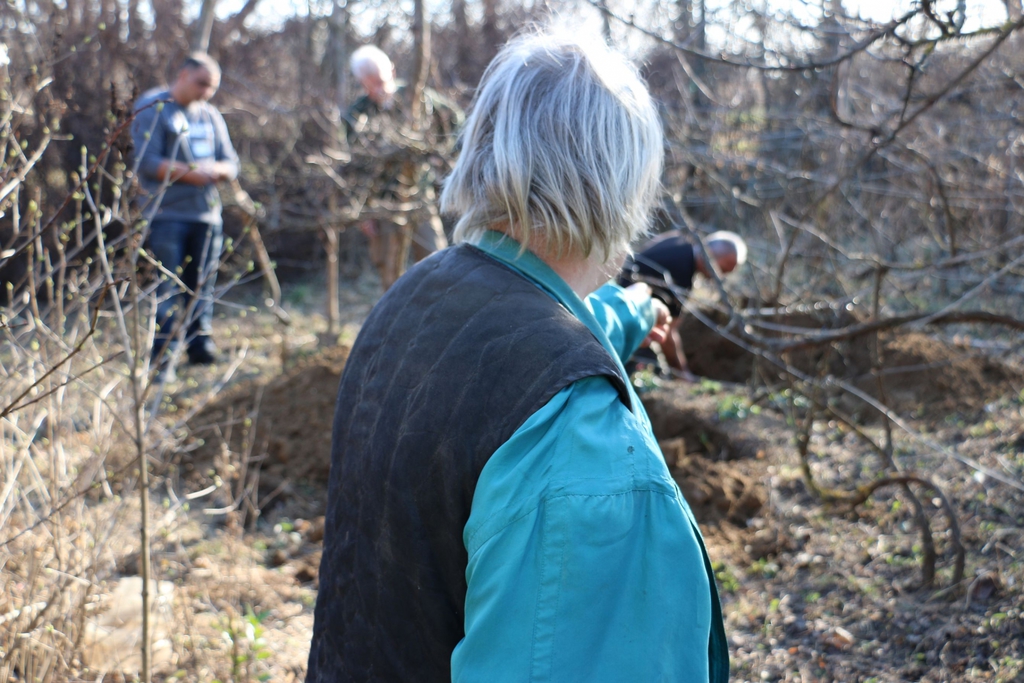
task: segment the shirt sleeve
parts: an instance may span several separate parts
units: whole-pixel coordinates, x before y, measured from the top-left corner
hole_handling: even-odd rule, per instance
[[[708,648],[711,618],[710,588],[698,535],[677,488],[668,477],[662,459],[628,423],[630,414],[604,379],[594,378],[578,382],[555,397],[491,457],[479,480],[465,537],[468,553],[465,636],[452,655],[452,679],[457,683],[661,681],[708,681]]]
[[[638,348],[653,328],[655,321],[655,312],[649,298],[637,303],[627,295],[624,289],[614,282],[609,282],[585,298],[585,303],[605,332],[622,361],[627,361]]]
[[[167,142],[165,128],[159,119],[162,102],[151,102],[137,110],[131,126],[131,131],[134,149],[138,163],[138,173],[149,180],[160,180],[157,176],[159,166],[167,155],[166,146]]]
[[[237,154],[233,147],[227,127],[222,115],[215,109],[211,107],[216,134],[216,144],[215,157],[217,161],[224,162],[232,164],[233,168],[230,179],[234,179],[237,175],[239,170],[239,162]]]

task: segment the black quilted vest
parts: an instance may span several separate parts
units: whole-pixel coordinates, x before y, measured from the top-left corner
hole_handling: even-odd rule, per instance
[[[624,403],[630,405],[629,393],[610,354],[578,319],[525,277],[473,247],[464,245],[442,251],[413,268],[382,297],[362,328],[342,375],[335,418],[324,545],[307,682],[450,682],[450,657],[464,633],[465,573],[468,560],[462,537],[480,472],[494,451],[557,392],[581,378],[603,374],[617,388]]]

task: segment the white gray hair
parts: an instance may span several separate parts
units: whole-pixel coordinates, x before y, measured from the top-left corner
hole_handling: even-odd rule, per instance
[[[735,232],[722,230],[711,233],[705,239],[705,243],[711,251],[718,253],[723,250],[731,252],[735,255],[737,267],[745,263],[748,255],[748,248],[742,237]]]
[[[394,67],[389,57],[379,48],[373,45],[365,45],[355,49],[350,58],[350,67],[354,76],[360,80],[374,73],[378,73],[385,80],[391,77]]]
[[[461,215],[454,231],[455,242],[477,240],[488,229],[497,225],[525,246],[534,237],[558,254],[589,257],[596,247],[607,261],[645,231],[659,186],[664,153],[661,123],[654,104],[635,67],[594,36],[587,40],[563,35],[538,34],[519,37],[506,45],[488,67],[461,136],[462,151],[453,172],[446,180],[441,199],[442,212]]]

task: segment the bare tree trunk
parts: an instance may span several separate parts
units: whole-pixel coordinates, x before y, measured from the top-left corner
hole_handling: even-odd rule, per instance
[[[221,41],[229,38],[234,31],[242,31],[244,27],[244,22],[255,10],[260,0],[246,0],[245,6],[234,15],[225,21],[222,32],[218,31]]]
[[[691,17],[692,25],[690,39],[692,48],[702,53],[706,52],[706,0],[691,0]],[[696,79],[705,80],[707,64],[703,59],[693,60],[692,66]],[[696,101],[706,106],[710,103],[700,87],[695,94]],[[699,20],[694,15],[694,10],[699,12]]]
[[[0,92],[7,93],[10,81],[8,65],[10,60],[9,52],[6,44],[0,41]],[[6,97],[0,98],[0,120],[6,120],[12,106],[12,97]],[[17,200],[15,199],[14,205],[17,206]]]
[[[154,34],[153,39],[158,42],[165,59],[183,48],[187,49],[188,41],[186,37],[187,33],[183,13],[183,0],[163,0],[152,3],[154,18],[154,25],[161,28]]]
[[[705,5],[704,0],[676,0],[677,15],[673,25],[673,37],[676,42],[702,52],[705,50]],[[689,100],[694,107],[706,106],[709,102],[702,92],[703,86],[695,83],[696,87],[690,86],[691,92],[680,93],[683,97]],[[696,59],[690,62],[687,69],[689,78],[693,81],[702,81],[705,73],[705,61],[700,59]]]
[[[196,23],[195,32],[191,47],[193,51],[206,53],[209,49],[210,39],[213,25],[216,0],[203,0],[199,17]]]
[[[66,0],[65,5],[65,15],[67,18],[67,23],[72,32],[77,32],[82,22],[82,11],[81,3],[76,0]]]
[[[691,33],[693,16],[691,0],[677,0],[677,11],[676,18],[673,25],[673,37],[676,42],[685,44],[690,37]]]
[[[133,355],[132,380],[133,400],[135,404],[134,422],[136,455],[138,459],[140,476],[139,482],[140,498],[140,570],[142,581],[142,623],[141,668],[140,674],[142,683],[151,683],[152,677],[151,594],[152,572],[150,550],[149,508],[150,502],[149,477],[144,426],[145,420],[145,400],[142,393],[142,367],[139,356],[143,351],[140,345],[141,339],[141,320],[137,312],[139,307],[138,284],[133,282],[134,299],[133,316],[133,335],[137,345]]]
[[[695,8],[699,9],[700,19],[695,21],[691,7],[691,19],[693,22],[693,48],[701,52],[705,52],[706,48],[706,0],[693,0]],[[698,65],[696,67],[701,73],[703,70],[704,60],[697,60]]]
[[[139,13],[139,0],[129,0],[127,9],[128,13],[127,20],[130,39],[141,43],[144,34],[143,23]]]
[[[456,77],[463,83],[469,83],[471,80],[468,67],[471,59],[471,48],[469,44],[470,36],[467,17],[465,0],[452,0],[452,22],[455,28],[456,38]]]
[[[328,334],[333,338],[337,336],[339,332],[340,309],[339,290],[338,256],[339,240],[339,229],[333,224],[324,228],[325,240],[328,297],[327,306]]]
[[[484,53],[480,61],[485,64],[489,63],[496,54],[502,43],[502,37],[498,25],[498,5],[497,0],[483,0],[483,18],[482,33],[484,41]]]
[[[336,94],[336,103],[342,115],[346,110],[347,104],[349,71],[347,61],[349,54],[347,43],[347,38],[350,16],[347,2],[343,0],[335,0],[332,12],[330,25],[332,38],[332,48],[334,52],[334,62]]]
[[[411,105],[410,110],[412,117],[414,129],[419,129],[422,117],[423,107],[423,94],[429,70],[430,56],[430,25],[426,15],[425,0],[415,0],[412,28],[414,51],[413,67],[411,82]]]

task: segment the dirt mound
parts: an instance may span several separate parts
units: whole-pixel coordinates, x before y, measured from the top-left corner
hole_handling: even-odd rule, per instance
[[[1024,376],[990,357],[968,353],[923,334],[912,333],[885,339],[884,347],[885,368],[883,372],[884,388],[887,402],[898,411],[912,414],[939,417],[958,412],[968,414],[980,412],[985,405],[999,398],[1017,394],[1024,385]],[[870,369],[870,359],[865,344],[860,346],[860,353],[851,355],[861,361],[851,366],[854,382],[858,387],[878,398],[877,381]]]
[[[685,438],[677,438],[659,442],[669,468],[698,521],[705,524],[727,520],[743,526],[759,512],[764,503],[764,495],[751,479],[738,472],[727,463],[713,461],[705,457],[687,452]]]
[[[756,515],[764,504],[764,495],[760,486],[742,472],[738,461],[756,457],[761,449],[759,440],[741,429],[735,422],[720,422],[714,397],[696,397],[690,394],[688,384],[643,395],[642,399],[672,476],[676,481],[700,523],[716,523],[726,520],[742,526]]]
[[[700,376],[722,381],[742,383],[755,378],[755,367],[758,361],[756,356],[726,339],[692,315],[685,315],[680,330],[688,362],[692,371]],[[822,310],[789,313],[760,319],[767,326],[757,331],[764,337],[777,337],[783,334],[773,328],[819,330],[836,329],[858,322],[853,316],[845,310],[826,307]],[[820,357],[820,350],[813,350],[800,354],[794,361],[801,370],[812,371]],[[713,309],[703,309],[702,314],[718,326],[725,326],[729,319],[723,312]]]
[[[688,364],[692,372],[699,376],[721,381],[744,383],[752,379],[756,356],[726,339],[692,316],[686,315],[683,320],[680,331]],[[725,322],[724,318],[717,323],[721,324]],[[704,312],[713,315],[713,311]]]
[[[349,352],[347,347],[333,347],[319,354],[302,360],[281,374],[269,379],[259,379],[242,383],[220,397],[195,418],[190,425],[194,436],[204,441],[182,467],[187,473],[203,477],[213,467],[222,478],[235,473],[237,468],[214,467],[226,449],[234,454],[250,453],[253,460],[260,463],[259,488],[262,499],[268,496],[286,497],[298,487],[311,486],[316,489],[325,489],[330,465],[330,451],[334,406],[341,374]]]
[[[687,454],[699,453],[706,459],[722,461],[753,457],[759,448],[758,440],[732,429],[730,425],[719,422],[716,408],[712,401],[695,400],[687,394],[685,386],[644,394],[641,398],[652,424],[653,431],[660,443],[679,440]]]
[[[977,414],[987,404],[1002,397],[1019,392],[1024,385],[1024,375],[990,357],[956,348],[920,332],[890,332],[882,337],[884,368],[883,375],[886,404],[901,414],[919,417],[943,417],[952,413]],[[731,382],[763,381],[778,376],[779,369],[727,340],[692,317],[688,317],[680,330],[691,369],[700,376]],[[877,381],[872,372],[872,345],[869,337],[865,336],[793,353],[789,361],[806,374],[818,375],[823,352],[829,352],[828,371],[834,376],[848,381],[875,398],[879,398]],[[778,323],[795,327],[814,327],[812,321],[803,317],[779,319]],[[858,401],[845,404],[846,410],[864,410],[864,403]],[[822,321],[821,328],[826,329],[829,321]]]
[[[213,473],[229,483],[232,491],[241,490],[237,478],[245,475],[239,465],[241,454],[249,453],[251,462],[259,464],[259,501],[285,505],[294,516],[322,515],[330,463],[331,432],[337,388],[349,349],[340,346],[303,360],[280,375],[243,382],[221,396],[190,423],[197,448],[181,465],[186,477],[199,480],[205,486]],[[756,486],[726,461],[754,456],[759,445],[755,439],[732,432],[717,423],[713,402],[702,405],[667,392],[643,397],[671,471],[701,522],[727,520],[743,524],[755,514],[763,502]]]

